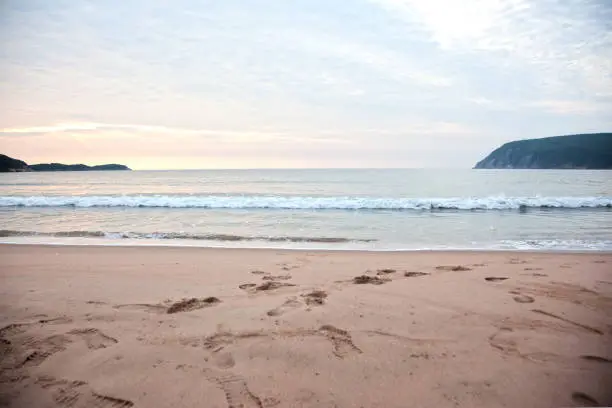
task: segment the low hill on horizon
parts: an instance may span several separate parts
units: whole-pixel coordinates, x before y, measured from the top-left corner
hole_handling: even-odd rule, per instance
[[[119,164],[109,164],[89,166],[84,164],[72,164],[48,163],[29,165],[25,162],[2,154],[0,154],[0,172],[29,172],[70,171],[86,171],[131,170],[129,167]]]
[[[591,134],[580,134],[520,140],[507,143],[496,149],[475,165],[474,169],[612,169],[612,133],[593,133]]]

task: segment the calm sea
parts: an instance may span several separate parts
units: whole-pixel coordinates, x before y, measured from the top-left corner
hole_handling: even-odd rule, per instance
[[[104,244],[109,245],[161,245],[385,250],[456,249],[583,250],[612,251],[612,171],[464,170],[322,170],[243,170],[15,173],[0,174],[0,243]]]

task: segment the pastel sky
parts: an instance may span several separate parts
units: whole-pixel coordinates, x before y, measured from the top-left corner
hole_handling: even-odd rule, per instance
[[[53,161],[69,163],[124,163],[136,169],[295,167],[469,167],[500,144],[515,139],[612,130],[612,0],[174,0],[1,0],[0,5],[0,152],[33,163]]]

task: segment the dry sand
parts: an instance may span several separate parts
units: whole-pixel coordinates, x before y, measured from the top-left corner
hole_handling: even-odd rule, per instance
[[[612,405],[612,254],[478,253],[385,253],[130,247],[1,246],[0,406],[21,407],[387,407],[547,407]]]

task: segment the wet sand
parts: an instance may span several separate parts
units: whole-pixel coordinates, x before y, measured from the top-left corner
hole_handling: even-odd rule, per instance
[[[333,252],[184,248],[0,245],[1,319],[0,406],[17,407],[398,407],[543,407],[612,405],[612,254],[465,252]]]

